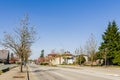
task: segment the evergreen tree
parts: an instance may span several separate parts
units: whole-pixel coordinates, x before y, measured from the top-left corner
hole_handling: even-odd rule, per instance
[[[120,55],[119,51],[120,53],[120,45],[119,47],[120,43],[120,35],[118,29],[119,31],[117,24],[116,26],[116,22],[115,21],[111,22],[113,23],[109,22],[108,27],[102,36],[103,42],[102,42],[100,47],[99,48],[100,52],[98,52],[104,55],[101,57],[105,58],[106,57],[108,62],[114,64],[112,63],[116,63],[120,62],[120,59],[119,61],[115,61],[118,59],[115,59],[119,56],[117,55]]]
[[[82,64],[85,62],[85,58],[84,58],[83,54],[79,55],[78,55],[76,59],[77,64],[81,65]]]
[[[41,50],[40,58],[43,58],[44,56],[44,50]]]
[[[116,43],[117,45],[116,49],[115,47],[116,51],[115,52],[114,50],[115,54],[113,61],[114,64],[120,65],[120,32],[119,35],[118,42]]]

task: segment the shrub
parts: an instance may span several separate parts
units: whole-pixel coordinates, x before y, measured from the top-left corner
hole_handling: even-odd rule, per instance
[[[0,75],[4,72],[0,71]]]
[[[63,65],[66,65],[67,63],[65,61],[61,64]]]
[[[79,55],[77,58],[76,62],[78,62],[76,63],[80,65],[83,64],[85,61],[85,57],[84,59],[83,55]]]
[[[41,63],[39,64],[41,65],[49,65],[49,63],[45,62]]]

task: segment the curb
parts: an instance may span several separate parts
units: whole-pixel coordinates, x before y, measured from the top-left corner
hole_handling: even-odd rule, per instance
[[[35,78],[35,72],[34,74],[28,65],[29,76],[29,80],[38,80],[36,76]]]

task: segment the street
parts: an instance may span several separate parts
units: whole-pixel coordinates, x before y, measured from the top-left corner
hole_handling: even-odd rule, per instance
[[[106,71],[98,71],[93,69],[87,68],[81,68],[77,69],[71,68],[73,69],[69,68],[54,67],[42,66],[37,65],[33,64],[30,64],[29,67],[30,67],[30,71],[36,76],[37,80],[120,80],[120,76],[118,75],[113,74],[109,73]]]

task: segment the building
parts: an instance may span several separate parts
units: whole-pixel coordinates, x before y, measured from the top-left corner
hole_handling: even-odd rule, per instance
[[[50,55],[49,53],[47,57],[49,61],[50,66],[51,65],[56,65],[60,64],[60,55],[55,53],[50,53]]]
[[[52,53],[50,54],[48,54],[49,59],[49,63],[52,65],[66,64],[73,64],[74,58],[73,60],[73,55],[69,53],[65,53],[60,55],[61,54]]]
[[[9,50],[0,50],[0,63],[9,64]]]

